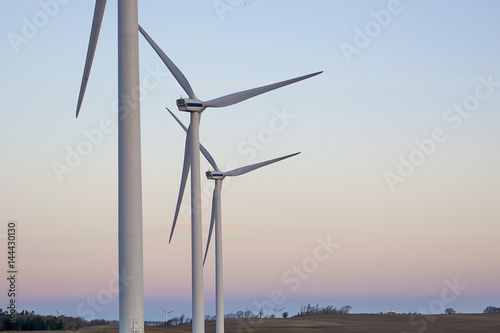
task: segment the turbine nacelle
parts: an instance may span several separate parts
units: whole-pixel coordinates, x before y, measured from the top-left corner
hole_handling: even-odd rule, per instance
[[[195,99],[185,99],[181,98],[176,100],[176,104],[179,110],[179,111],[194,112],[202,112],[206,107],[202,101]]]
[[[225,178],[226,176],[223,172],[217,171],[207,171],[206,174],[207,179],[217,180],[221,180]]]

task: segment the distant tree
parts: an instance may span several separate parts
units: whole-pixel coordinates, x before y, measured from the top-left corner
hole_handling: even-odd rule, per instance
[[[58,319],[57,321],[56,317],[50,317],[46,320],[45,325],[47,330],[56,330],[58,325]]]
[[[352,307],[349,305],[345,305],[347,306],[342,306],[341,310],[340,308],[340,313],[347,314],[348,314]]]
[[[225,314],[225,319],[234,319],[236,318],[236,314],[232,313]]]
[[[248,309],[247,309],[244,314],[244,317],[247,318],[254,318],[256,317],[252,311]]]
[[[263,307],[261,307],[259,311],[259,318],[262,318],[262,316],[264,313]]]
[[[445,311],[446,314],[454,314],[457,312],[452,308],[447,308]]]
[[[282,318],[287,318],[289,314],[287,313],[289,312],[283,312],[282,316],[284,317]]]
[[[2,330],[8,331],[12,331],[14,328],[13,322],[10,320],[9,316],[5,315],[2,319],[3,324],[2,326]]]
[[[34,330],[47,330],[46,323],[40,315],[36,315],[34,319]]]
[[[496,313],[500,312],[500,308],[499,307],[490,306],[486,307],[484,311],[482,312],[486,314],[487,313]]]
[[[175,317],[171,319],[166,323],[169,325],[177,325],[178,323],[178,317]]]

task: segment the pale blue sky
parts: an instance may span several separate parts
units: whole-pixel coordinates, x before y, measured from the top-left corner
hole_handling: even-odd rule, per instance
[[[500,155],[498,151],[500,95],[499,3],[492,1],[400,1],[388,24],[377,24],[371,12],[384,13],[397,1],[246,1],[219,16],[212,1],[141,1],[140,23],[184,73],[202,100],[322,70],[322,75],[225,109],[205,111],[202,118],[201,139],[220,165],[245,165],[301,150],[299,156],[223,184],[223,217],[227,312],[254,307],[253,302],[265,300],[273,289],[283,290],[287,300],[282,304],[293,314],[301,303],[351,304],[354,312],[417,311],[439,297],[445,282],[457,279],[468,288],[449,306],[463,312],[479,312],[500,296],[497,260],[500,211],[498,207]],[[0,147],[3,158],[0,168],[0,222],[20,221],[21,306],[50,314],[52,308],[64,307],[69,315],[78,315],[78,305],[105,290],[117,265],[117,146],[116,115],[113,108],[117,93],[116,1],[108,1],[95,59],[80,117],[74,117],[94,6],[92,1],[70,1],[52,8],[52,18],[42,4],[52,1],[26,1],[3,4],[0,13],[0,109]],[[158,306],[177,308],[176,313],[190,313],[189,218],[184,214],[172,245],[167,243],[181,171],[184,135],[163,107],[175,108],[175,99],[184,93],[147,43],[140,38],[140,65],[145,97],[142,103],[143,184],[146,320],[163,318]],[[293,291],[283,279],[284,273],[313,255],[319,237],[330,237],[341,246]],[[96,129],[104,118],[112,127],[82,160],[59,180],[51,165],[56,162],[64,164],[68,153],[88,141],[84,133]],[[423,157],[414,141],[426,142],[437,128],[447,140],[437,144],[409,176],[398,175],[399,158]],[[356,31],[372,27],[370,42],[347,60],[341,46],[356,46]],[[213,253],[205,269],[207,315],[213,313]],[[447,110],[465,102],[478,102],[459,124]],[[116,294],[111,304],[96,312],[97,317],[117,318]],[[208,231],[209,204],[212,183],[202,180],[206,192],[205,227]],[[388,184],[385,176],[388,171],[406,181]],[[37,31],[26,36],[26,22],[38,24]],[[13,34],[25,42],[13,47]],[[252,137],[258,138],[258,148],[252,146]],[[175,111],[187,123],[188,115]],[[202,171],[210,167],[203,160]]]

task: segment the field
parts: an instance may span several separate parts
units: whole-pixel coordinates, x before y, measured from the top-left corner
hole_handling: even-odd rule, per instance
[[[271,319],[251,319],[240,320],[236,319],[226,320],[226,327],[225,332],[230,333],[240,332],[245,333],[266,333],[270,332],[277,333],[287,333],[356,332],[423,332],[427,333],[446,332],[500,332],[500,314],[464,314],[442,315],[414,316],[398,314],[394,315],[384,314],[336,314],[334,315],[322,315],[302,317]],[[167,328],[155,327],[146,327],[146,332],[165,333],[172,333],[191,332],[191,328],[188,324],[183,326],[172,326]],[[89,327],[84,329],[85,333],[118,333],[118,325],[105,326]],[[206,333],[215,332],[215,321],[206,322]]]

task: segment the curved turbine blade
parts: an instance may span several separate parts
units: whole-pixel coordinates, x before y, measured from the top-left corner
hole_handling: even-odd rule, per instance
[[[197,98],[194,92],[187,79],[184,75],[179,69],[168,57],[159,47],[153,40],[139,24],[139,30],[141,33],[153,48],[163,61],[178,82],[191,99],[197,99]]]
[[[102,21],[106,4],[106,0],[97,0],[95,6],[93,20],[87,53],[85,65],[80,90],[77,106],[76,113],[76,117],[78,117],[83,100],[92,65]]]
[[[182,200],[188,176],[189,170],[191,165],[190,152],[190,134],[191,126],[187,130],[187,134],[186,138],[184,158],[182,174],[180,187],[173,223],[169,240],[169,244],[172,238],[175,227],[179,213]]]
[[[295,78],[272,84],[256,88],[235,93],[221,97],[204,102],[205,107],[223,107],[238,103],[245,100],[256,96],[270,91],[296,82],[318,75],[322,73],[322,71],[311,74]]]
[[[266,161],[239,168],[223,173],[227,176],[238,176],[249,172],[262,167],[291,157],[300,154],[300,152],[296,153],[284,156]]]
[[[211,165],[215,170],[216,171],[220,171],[215,161],[211,155],[200,142],[200,150],[204,156]],[[187,129],[183,123],[175,115],[167,106],[166,108],[168,111],[174,118],[185,131],[187,132]]]
[[[216,207],[217,193],[216,188],[214,188],[212,204],[212,209],[210,227],[208,236],[206,249],[203,264],[204,266],[208,252],[211,237],[215,223],[215,221],[217,214],[217,205]],[[217,181],[215,186],[217,187]]]

